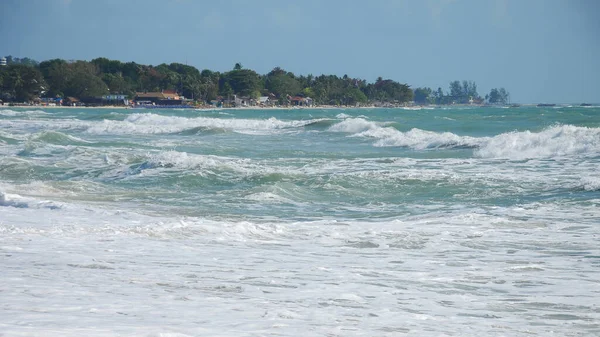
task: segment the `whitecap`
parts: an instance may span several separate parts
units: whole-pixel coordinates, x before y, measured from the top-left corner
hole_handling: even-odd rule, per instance
[[[539,132],[526,131],[505,133],[493,137],[484,143],[474,154],[479,157],[488,158],[526,159],[533,158],[551,158],[575,155],[597,154],[600,153],[600,128],[579,127],[570,125],[564,125],[550,127]]]
[[[266,119],[242,119],[220,118],[201,117],[191,118],[175,116],[166,116],[149,113],[136,113],[129,116],[123,121],[106,120],[92,125],[86,130],[87,133],[96,134],[158,134],[177,133],[196,128],[218,129],[231,130],[235,132],[253,133],[254,134],[264,132],[268,134],[282,129],[297,128],[316,123],[325,119],[307,120],[294,120],[288,121],[280,120],[274,117]]]

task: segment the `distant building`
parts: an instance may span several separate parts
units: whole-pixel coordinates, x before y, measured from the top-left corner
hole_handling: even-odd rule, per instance
[[[63,101],[63,99],[59,97],[55,98],[51,97],[47,98],[41,98],[40,101],[43,105],[52,106],[58,106],[62,105]]]
[[[271,104],[270,97],[268,96],[260,96],[259,99],[258,103],[261,105],[269,105]]]
[[[234,95],[234,104],[237,108],[238,107],[255,106],[255,100],[250,98],[250,97],[245,96],[239,97],[236,95]]]
[[[0,58],[0,66],[6,66],[7,64],[7,59],[5,57],[1,57],[3,58]]]
[[[183,97],[178,95],[175,91],[171,90],[164,90],[160,92],[140,92],[136,93],[135,99],[136,105],[162,105],[169,106],[182,105],[187,104]]]
[[[115,94],[111,95],[106,95],[102,97],[101,104],[104,105],[114,105],[118,106],[125,105],[129,105],[129,101],[127,95],[119,94]]]
[[[81,104],[80,100],[74,97],[69,96],[64,99],[63,100],[63,105],[70,106],[77,106],[81,105]]]
[[[309,106],[309,107],[313,105],[313,101],[312,98],[308,97],[304,97],[297,96],[290,98],[291,105],[296,106]]]

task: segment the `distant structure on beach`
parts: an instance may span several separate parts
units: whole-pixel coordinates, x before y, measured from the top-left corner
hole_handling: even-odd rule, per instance
[[[192,107],[192,103],[191,100],[186,100],[185,97],[181,96],[174,90],[163,90],[159,92],[137,92],[134,99],[134,103],[133,107],[160,108],[179,108]]]

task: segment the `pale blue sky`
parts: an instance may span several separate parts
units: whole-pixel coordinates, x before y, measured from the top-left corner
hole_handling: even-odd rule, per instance
[[[373,82],[378,76],[408,83],[413,87],[426,86],[447,90],[450,80],[475,80],[482,97],[493,87],[504,87],[510,91],[513,102],[554,103],[600,102],[600,0],[273,0],[1,0],[0,5],[0,54],[31,58],[41,61],[53,58],[90,60],[99,56],[152,65],[175,62],[187,63],[201,69],[228,71],[238,62],[263,74],[278,66],[298,74],[346,74]]]

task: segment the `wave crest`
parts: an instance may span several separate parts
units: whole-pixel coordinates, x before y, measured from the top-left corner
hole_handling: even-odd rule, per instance
[[[476,156],[484,158],[501,158],[518,159],[541,158],[550,158],[574,155],[595,154],[600,154],[600,128],[579,127],[570,125],[563,125],[548,128],[537,133],[529,131],[515,132],[506,133],[498,135],[488,140],[485,144],[475,151]]]
[[[364,137],[376,139],[375,146],[384,147],[406,147],[418,150],[441,148],[475,148],[481,145],[485,138],[477,138],[465,136],[461,136],[448,132],[438,133],[414,128],[409,131],[405,132],[400,131],[393,127],[380,123],[368,121],[362,118],[354,118],[352,119],[347,119],[330,127],[329,131],[351,133],[356,137]]]
[[[491,137],[478,137],[462,136],[449,132],[438,132],[423,130],[415,128],[405,132],[400,131],[395,128],[382,123],[368,121],[362,118],[349,118],[330,127],[327,131],[350,133],[352,137],[362,137],[375,139],[374,146],[389,147],[405,147],[417,150],[436,149],[459,149],[470,148],[475,149],[474,156],[482,158],[504,158],[518,160],[533,158],[547,158],[578,155],[600,155],[600,128],[579,127],[570,125],[553,126],[539,132],[524,131],[504,133]]]
[[[36,141],[41,142],[58,145],[81,145],[90,144],[91,142],[85,140],[77,137],[66,134],[56,131],[45,131],[38,134],[34,135],[30,139],[30,141]]]
[[[40,110],[18,110],[4,109],[0,109],[0,116],[4,116],[11,117],[19,116],[38,115],[44,115],[48,114],[47,112]]]
[[[579,187],[585,191],[590,191],[588,192],[596,191],[600,191],[600,178],[594,178],[588,177],[590,178],[582,178],[580,182]]]
[[[289,129],[298,128],[317,123],[324,119],[284,121],[272,117],[267,119],[235,119],[200,117],[193,118],[174,116],[166,116],[149,113],[136,113],[129,116],[124,121],[104,120],[100,123],[90,126],[87,130],[88,133],[97,134],[162,134],[196,132],[204,130],[230,130],[235,132],[274,131],[285,129]]]
[[[8,194],[0,191],[0,206],[8,207],[21,208],[32,208],[39,209],[43,208],[52,209],[60,209],[61,206],[51,201],[40,201],[34,200],[30,198],[26,198],[15,194]]]

